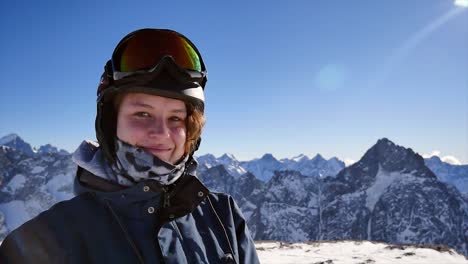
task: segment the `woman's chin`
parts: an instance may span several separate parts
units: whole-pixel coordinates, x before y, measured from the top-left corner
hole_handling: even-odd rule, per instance
[[[146,150],[149,152],[154,156],[165,162],[170,163],[171,163],[170,158],[170,151],[152,150]]]

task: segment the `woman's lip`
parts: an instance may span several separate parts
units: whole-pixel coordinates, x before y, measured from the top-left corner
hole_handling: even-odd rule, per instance
[[[147,148],[143,148],[151,152],[161,152],[170,151],[171,149],[172,148],[160,147],[155,148],[145,147]]]

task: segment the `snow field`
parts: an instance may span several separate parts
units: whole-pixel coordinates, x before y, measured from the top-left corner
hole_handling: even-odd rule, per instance
[[[25,176],[21,174],[17,174],[12,178],[8,184],[4,187],[4,191],[9,192],[7,193],[13,194],[18,190],[24,187],[24,185],[26,182],[26,178]]]
[[[366,241],[337,241],[298,243],[292,244],[273,241],[256,241],[257,252],[261,263],[270,264],[312,264],[316,263],[331,264],[360,264],[364,263],[375,264],[426,264],[430,263],[439,264],[468,264],[468,260],[463,256],[454,251],[449,249],[440,251],[430,248],[424,248],[413,246],[398,246]]]

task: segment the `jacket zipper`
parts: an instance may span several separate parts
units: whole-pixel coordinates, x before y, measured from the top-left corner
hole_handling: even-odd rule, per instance
[[[215,215],[217,220],[221,227],[223,232],[230,251],[233,258],[234,263],[237,264],[237,260],[236,262],[234,251],[231,245],[226,229],[219,216],[216,210],[213,205],[209,196],[207,196],[209,204]]]
[[[144,264],[144,260],[137,247],[131,238],[127,230],[124,226],[120,219],[116,213],[113,209],[108,200],[104,199],[105,202],[107,206],[110,210],[113,216],[116,220],[124,234],[125,237],[129,243],[133,250],[137,256],[138,259],[141,264]]]

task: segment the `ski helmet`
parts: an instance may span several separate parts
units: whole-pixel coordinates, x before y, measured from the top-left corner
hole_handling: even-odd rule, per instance
[[[204,90],[207,80],[207,72],[200,53],[194,44],[187,38],[176,31],[165,29],[141,29],[130,33],[119,42],[114,51],[111,59],[106,63],[97,92],[97,111],[95,123],[96,136],[106,158],[112,163],[115,159],[115,144],[117,113],[114,104],[114,100],[118,94],[133,92],[145,93],[182,100],[204,113]],[[195,147],[191,154],[197,149],[201,139],[199,138]]]

